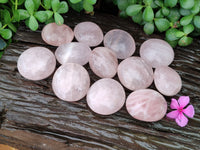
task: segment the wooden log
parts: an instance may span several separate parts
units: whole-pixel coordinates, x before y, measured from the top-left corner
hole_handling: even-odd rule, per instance
[[[7,49],[3,57],[0,62],[0,144],[6,144],[19,149],[55,150],[76,149],[112,149],[166,149],[200,149],[200,102],[200,51],[199,47],[200,43],[200,39],[194,39],[194,43],[190,46],[186,47],[179,47],[175,48],[175,59],[171,67],[175,69],[181,75],[183,82],[183,87],[180,93],[173,97],[177,98],[181,95],[189,95],[196,112],[195,117],[189,120],[189,124],[183,128],[177,126],[175,122],[164,118],[160,121],[152,123],[141,122],[130,117],[124,107],[118,113],[108,116],[101,116],[93,113],[86,104],[85,98],[78,102],[70,103],[59,100],[54,94],[51,87],[52,76],[47,79],[40,81],[30,81],[23,78],[17,70],[16,63],[19,56],[26,49],[33,46],[44,46],[49,48],[54,52],[56,47],[49,46],[42,41],[40,34],[43,25],[38,32],[32,32],[23,25],[22,25],[14,38],[16,42],[12,43]],[[129,20],[121,19],[111,15],[101,13],[97,13],[93,16],[71,12],[65,16],[65,23],[73,28],[78,23],[84,21],[92,21],[96,23],[102,28],[105,33],[111,29],[118,28],[122,29],[128,32],[135,38],[137,49],[136,56],[142,42],[149,38],[163,38],[163,35],[157,34],[150,36],[145,35],[140,27]],[[93,74],[88,65],[85,65],[90,75],[92,84],[99,78]],[[166,97],[169,106],[171,97]],[[131,92],[126,90],[127,95]],[[150,87],[154,88],[154,84]]]

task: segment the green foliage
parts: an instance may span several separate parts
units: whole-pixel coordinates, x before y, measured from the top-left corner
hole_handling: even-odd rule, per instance
[[[187,46],[192,43],[193,39],[189,36],[200,36],[200,0],[132,0],[132,3],[129,2],[129,0],[112,0],[118,7],[120,11],[120,16],[124,17],[129,16],[132,18],[133,22],[137,23],[143,26],[144,32],[149,35],[155,32],[165,32],[165,40],[174,47],[178,44],[180,46]]]
[[[58,0],[9,0],[11,1],[5,0],[0,0],[0,50],[3,50],[11,40],[12,36],[13,36],[13,32],[15,33],[19,24],[20,21],[25,21],[25,23],[31,30],[35,31],[39,28],[39,23],[43,23],[47,24],[52,22],[56,22],[59,25],[63,24],[64,20],[61,14],[67,13],[69,9],[69,6],[73,9],[79,12],[83,10],[84,10],[88,13],[92,13],[93,11],[93,5],[98,1],[96,0],[64,0],[66,1]],[[0,58],[3,53],[4,52],[0,51]],[[128,3],[131,0],[127,0]]]

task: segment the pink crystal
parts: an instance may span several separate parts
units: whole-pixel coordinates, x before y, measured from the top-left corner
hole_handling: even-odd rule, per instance
[[[138,57],[131,57],[124,60],[119,64],[118,69],[118,76],[121,83],[127,88],[131,90],[135,90],[147,88],[149,86],[150,86],[153,81],[153,70],[142,58]]]
[[[142,44],[140,48],[140,56],[146,61],[150,64],[151,64],[153,68],[159,67],[162,66],[167,66],[172,63],[172,62],[174,59],[174,52],[172,48],[166,41],[159,39],[149,39]]]
[[[83,43],[76,42],[72,42],[70,43],[64,44],[58,47],[55,53],[55,55],[57,59],[60,64],[71,63],[77,63],[81,65],[86,65],[84,64],[88,63],[91,52],[91,50],[89,46]]]
[[[42,33],[42,38],[47,44],[55,46],[59,46],[66,43],[70,43],[73,39],[74,38],[74,34],[72,30],[69,26],[62,24],[64,25],[58,25],[55,23],[51,23],[49,24],[48,24],[43,28]]]
[[[117,55],[117,58],[121,59],[125,59],[129,57],[134,53],[136,48],[134,39],[133,38],[128,32],[118,29],[113,29],[106,33],[105,37],[104,38],[104,46],[109,48],[114,51]]]
[[[53,77],[52,86],[54,92],[57,97],[63,100],[68,101],[77,101],[83,98],[86,94],[89,88],[90,84],[90,80],[89,75],[86,69],[80,65],[79,64],[71,63],[66,63],[58,68]]]
[[[102,78],[110,78],[114,77],[117,71],[118,63],[118,61],[115,53],[111,50],[105,47],[98,47],[93,50],[89,60],[89,63],[90,67],[94,73],[98,76]]]
[[[78,24],[77,24],[74,29],[75,39],[76,37],[77,41],[84,43],[92,47],[94,46],[98,46],[103,40],[103,33],[100,27],[96,24],[92,22],[83,22]]]
[[[149,89],[143,89],[132,92],[128,97],[126,102],[126,106],[128,113],[134,118],[143,121],[149,122],[153,122],[157,121],[161,119],[165,116],[167,109],[167,104],[165,99],[161,94],[156,91]]]
[[[114,113],[120,110],[124,104],[125,102],[125,92],[123,88],[120,83],[115,80],[107,78],[105,78],[97,81],[91,86],[87,94],[87,103],[90,108],[95,112],[102,115],[109,115]]]
[[[54,55],[49,49],[42,47],[32,47],[23,52],[20,56],[17,63],[18,70],[21,75],[26,78],[30,80],[40,80],[44,79],[48,77],[52,74],[55,69],[56,64],[56,60]]]
[[[159,67],[155,69],[154,76],[154,82],[156,87],[158,91],[162,93],[163,95],[170,96],[176,95],[181,89],[182,85],[182,83],[181,79],[179,75],[175,70],[171,68],[166,66],[167,67],[162,66],[164,67]]]

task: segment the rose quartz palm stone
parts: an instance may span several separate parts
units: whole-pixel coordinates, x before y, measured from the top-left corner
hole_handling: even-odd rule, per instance
[[[90,67],[94,73],[98,76],[102,78],[110,78],[114,77],[117,71],[118,63],[118,61],[115,53],[111,50],[105,47],[96,47],[92,52],[90,56],[89,63]]]
[[[44,79],[48,77],[52,74],[55,69],[56,65],[56,60],[54,55],[49,49],[42,47],[32,47],[23,52],[20,56],[17,63],[18,70],[21,75],[26,78],[30,80],[40,80]]]
[[[134,39],[133,38],[128,32],[118,29],[113,29],[106,33],[105,37],[104,38],[104,46],[109,48],[114,51],[117,55],[117,58],[121,59],[125,59],[129,57],[134,53],[136,48]]]
[[[153,122],[157,121],[161,119],[165,116],[167,109],[167,103],[165,99],[161,94],[154,90],[150,89],[142,89],[133,92],[127,97],[126,106],[128,112],[132,117],[141,121],[149,122]]]
[[[125,102],[125,92],[123,88],[120,83],[115,80],[107,78],[105,78],[97,81],[91,86],[87,94],[87,103],[90,108],[96,113],[103,115],[109,115],[114,113],[120,110],[124,104]]]
[[[175,70],[171,68],[166,66],[167,67],[162,66],[164,67],[159,67],[155,69],[154,76],[154,82],[156,87],[158,91],[164,95],[168,96],[172,96],[177,94],[181,89],[182,85],[181,77],[179,75]]]
[[[55,53],[56,58],[60,64],[71,63],[76,63],[82,65],[86,65],[84,64],[88,63],[91,52],[91,50],[89,46],[83,43],[76,42],[72,42],[70,43],[64,44],[58,47]]]
[[[55,46],[59,46],[66,43],[70,43],[73,39],[74,38],[74,34],[72,30],[69,26],[62,24],[63,25],[58,25],[55,23],[50,23],[46,25],[43,29],[41,34],[42,36],[42,38],[47,44]]]
[[[138,57],[131,57],[124,60],[119,64],[118,69],[118,76],[120,81],[124,86],[130,90],[135,90],[147,88],[149,86],[150,86],[153,81],[153,70],[150,65],[147,64],[142,58]]]
[[[71,63],[66,63],[58,68],[53,77],[52,86],[54,92],[57,97],[65,101],[71,101],[69,102],[76,101],[77,101],[83,98],[86,94],[89,88],[90,84],[90,80],[89,75],[86,69],[80,65],[79,64]]]
[[[167,66],[172,63],[172,62],[174,59],[174,52],[172,48],[166,41],[159,39],[149,39],[142,44],[140,48],[140,56],[154,68],[162,66]]]
[[[77,24],[74,29],[75,39],[76,37],[77,41],[84,43],[90,46],[90,47],[97,46],[103,41],[103,33],[100,27],[96,24],[92,22],[83,22],[78,24]]]

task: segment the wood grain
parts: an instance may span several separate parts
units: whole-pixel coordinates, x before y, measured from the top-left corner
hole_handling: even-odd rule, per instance
[[[45,44],[42,40],[40,34],[41,29],[37,32],[32,32],[22,25],[14,38],[15,42],[8,47],[3,57],[0,62],[0,144],[6,144],[22,150],[36,149],[37,150],[54,150],[79,149],[83,150],[106,149],[112,150],[119,149],[140,149],[144,149],[148,150],[155,149],[177,149],[188,150],[193,149],[200,150],[200,57],[200,39],[195,39],[193,45],[186,47],[179,47],[175,48],[175,59],[171,67],[178,71],[181,76],[183,83],[183,87],[180,93],[173,97],[177,98],[181,95],[189,95],[191,99],[191,104],[194,105],[196,113],[194,118],[189,120],[189,124],[183,128],[177,126],[175,122],[164,118],[160,121],[153,123],[147,123],[136,120],[132,118],[128,114],[125,107],[114,115],[106,116],[101,116],[93,113],[86,104],[85,98],[78,102],[70,103],[59,100],[54,94],[51,87],[52,76],[45,80],[39,81],[29,81],[20,76],[17,70],[16,62],[20,54],[29,47],[36,46],[44,46],[50,48],[53,52],[57,47],[52,47]],[[124,20],[108,14],[97,13],[92,16],[70,12],[65,17],[65,23],[73,28],[78,23],[82,21],[91,21],[95,22],[102,28],[105,33],[111,29],[118,28],[122,29],[128,32],[135,38],[137,49],[137,55],[140,46],[146,39],[154,37],[163,39],[163,35],[155,34],[151,36],[146,36],[138,25],[133,24],[131,20]],[[87,64],[86,67],[90,74],[92,83],[99,79],[98,77],[93,74]],[[166,98],[169,104],[171,96]],[[127,89],[127,96],[130,92]],[[150,87],[154,88],[154,84]]]

